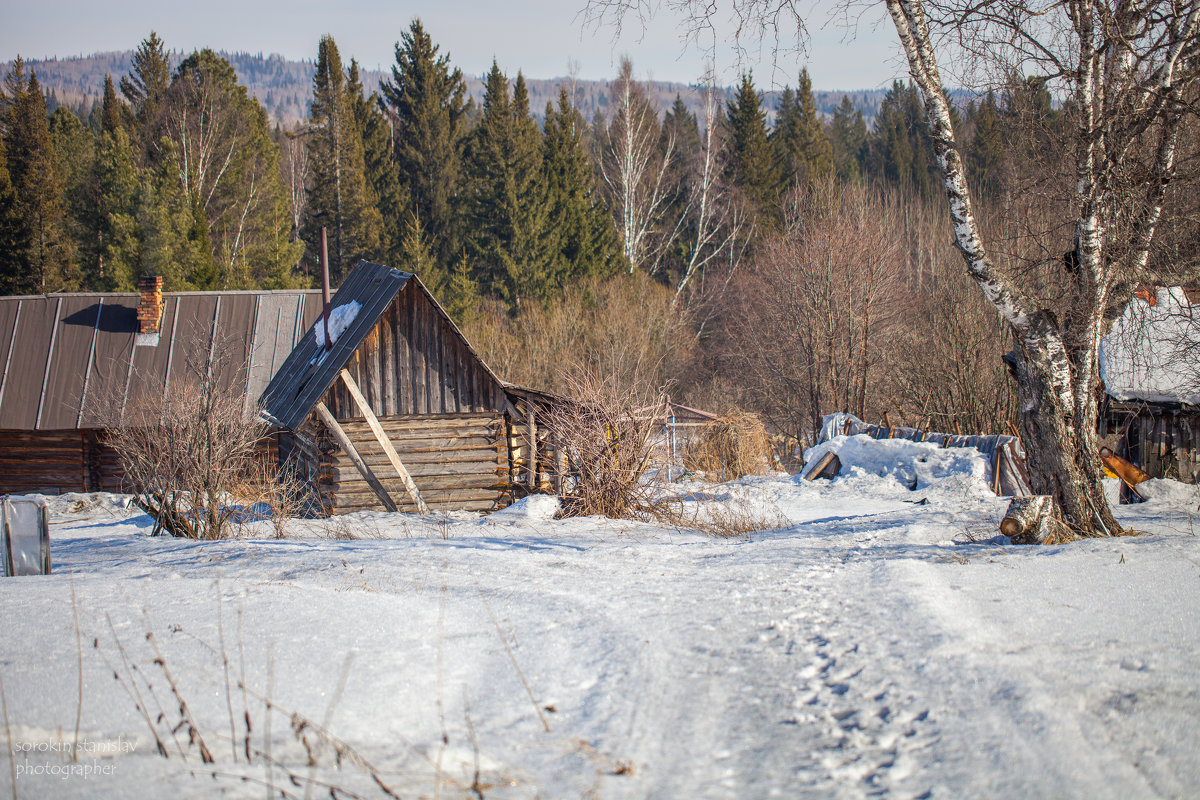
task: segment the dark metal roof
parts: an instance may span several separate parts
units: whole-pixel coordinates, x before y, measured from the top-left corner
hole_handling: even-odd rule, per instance
[[[60,430],[101,427],[111,416],[109,402],[127,403],[128,399],[149,392],[159,392],[186,374],[189,361],[220,346],[232,355],[227,369],[216,375],[219,385],[245,394],[248,415],[262,390],[297,341],[320,313],[320,292],[308,290],[291,291],[166,293],[158,343],[136,345],[138,294],[123,293],[66,294],[0,298],[0,430]]]
[[[331,310],[356,301],[361,306],[353,320],[328,350],[318,347],[315,338],[315,322],[294,347],[263,392],[260,400],[264,415],[272,422],[286,428],[296,430],[329,389],[354,352],[372,330],[381,315],[414,275],[377,264],[360,261],[331,300]]]

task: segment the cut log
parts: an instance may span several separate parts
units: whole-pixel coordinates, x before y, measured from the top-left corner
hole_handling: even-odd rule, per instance
[[[417,487],[371,408],[353,378],[347,370],[341,369],[340,377],[366,420],[374,436],[420,513],[424,514],[428,513],[428,509]]]
[[[1052,537],[1055,525],[1053,497],[1047,495],[1014,497],[1000,525],[1001,533],[1009,537],[1014,544],[1042,544]]]
[[[349,456],[364,479],[387,510],[394,513],[397,509],[396,505],[379,480],[363,460],[349,437],[323,402],[318,402],[315,411],[342,448]]]
[[[810,481],[819,478],[831,478],[835,477],[839,474],[841,465],[840,460],[836,453],[828,451],[806,471],[804,478]]]

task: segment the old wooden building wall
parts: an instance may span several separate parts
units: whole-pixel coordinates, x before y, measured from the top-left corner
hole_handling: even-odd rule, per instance
[[[472,413],[502,410],[503,392],[501,386],[415,281],[410,281],[396,296],[363,342],[354,352],[346,366],[378,417]],[[338,420],[364,419],[342,381],[336,381],[323,400]]]
[[[1200,483],[1200,415],[1194,409],[1185,406],[1130,402],[1123,403],[1111,402],[1102,416],[1101,438],[1118,454],[1136,464],[1153,477],[1173,479],[1188,483]]]
[[[489,510],[506,505],[510,498],[508,446],[504,416],[487,412],[380,418],[381,425],[428,506],[434,510]],[[321,424],[312,419],[292,435],[288,448],[324,512],[338,514],[382,508],[380,501],[349,458]],[[415,511],[415,506],[365,422],[343,422],[343,427],[362,457],[401,511]]]
[[[0,434],[0,494],[17,494],[26,493],[59,494],[70,492],[100,491],[121,492],[122,471],[117,455],[103,444],[102,432],[92,430],[68,430],[34,431],[2,430]]]

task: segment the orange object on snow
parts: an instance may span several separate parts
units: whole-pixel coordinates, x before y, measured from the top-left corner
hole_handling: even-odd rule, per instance
[[[1101,461],[1104,467],[1132,488],[1138,484],[1150,478],[1148,474],[1132,463],[1114,453],[1109,448],[1105,447],[1100,449],[1099,453]]]

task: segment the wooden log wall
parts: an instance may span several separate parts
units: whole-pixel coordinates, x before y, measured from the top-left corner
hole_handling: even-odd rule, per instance
[[[56,494],[85,491],[87,467],[85,459],[85,436],[79,431],[0,431],[0,494],[33,493]]]
[[[382,417],[378,420],[431,510],[490,510],[506,505],[510,497],[508,450],[504,417],[491,411],[427,416]],[[378,499],[346,454],[323,433],[317,433],[306,424],[295,438],[293,447],[311,471],[322,505],[332,514],[381,509]],[[386,456],[366,422],[342,421],[342,426],[371,470],[375,473],[401,511],[415,511],[414,505],[399,477],[391,469]]]

